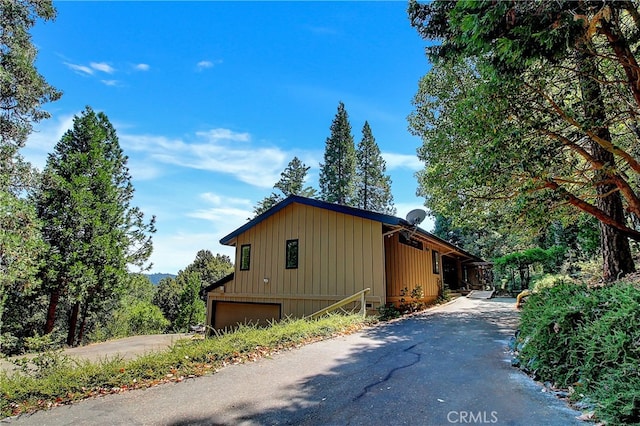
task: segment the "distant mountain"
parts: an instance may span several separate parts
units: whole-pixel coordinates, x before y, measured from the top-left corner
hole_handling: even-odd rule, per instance
[[[162,279],[167,278],[174,278],[177,276],[173,274],[163,273],[155,273],[153,274],[145,274],[154,285],[157,285]]]

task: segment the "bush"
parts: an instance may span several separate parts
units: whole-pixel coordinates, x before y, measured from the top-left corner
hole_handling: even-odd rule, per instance
[[[568,275],[545,274],[540,276],[539,276],[532,279],[532,291],[537,292],[541,291],[543,289],[553,287],[557,285],[577,282]]]
[[[104,341],[109,339],[126,337],[135,335],[164,333],[169,326],[169,322],[162,313],[159,307],[149,302],[141,301],[137,301],[130,305],[123,306],[113,313],[111,321],[102,327],[98,327],[89,336],[91,341]]]
[[[169,325],[169,321],[164,317],[159,307],[149,302],[138,302],[131,307],[129,311],[129,334],[131,335],[154,334],[163,333]]]
[[[553,287],[543,289],[529,298],[522,311],[521,328],[517,343],[519,364],[538,379],[554,383],[558,386],[572,390],[574,399],[588,398],[598,402],[594,409],[601,418],[615,424],[640,422],[640,289],[629,283],[621,283],[599,288],[589,288],[583,284],[563,282]]]

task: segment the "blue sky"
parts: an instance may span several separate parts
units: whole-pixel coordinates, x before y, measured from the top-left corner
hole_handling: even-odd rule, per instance
[[[406,2],[82,2],[54,2],[59,14],[54,22],[38,23],[31,33],[39,50],[37,68],[47,81],[64,92],[62,100],[44,105],[53,117],[37,126],[22,154],[41,170],[48,154],[86,104],[107,115],[116,128],[122,148],[127,156],[136,193],[134,201],[148,216],[157,216],[152,272],[176,273],[191,263],[200,248],[233,256],[233,248],[221,246],[218,239],[245,223],[256,203],[268,194],[290,160],[296,155],[311,168],[308,183],[316,188],[326,140],[340,100],[346,105],[356,145],[360,140],[363,123],[367,120],[386,161],[399,217],[424,204],[415,194],[417,185],[414,173],[422,167],[415,154],[421,141],[407,132],[407,119],[419,79],[429,68],[424,53],[425,43],[410,26],[406,13]],[[429,230],[432,224],[425,222],[422,227]]]

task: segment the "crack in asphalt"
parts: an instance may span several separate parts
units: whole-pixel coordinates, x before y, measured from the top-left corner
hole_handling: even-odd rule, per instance
[[[371,389],[389,380],[396,372],[410,367],[420,362],[422,357],[422,353],[411,352],[411,350],[425,342],[419,342],[403,350],[403,352],[412,354],[416,356],[416,360],[408,364],[401,366],[396,367],[390,370],[384,377],[377,381],[368,385],[364,388],[362,392],[352,399],[352,402],[356,402],[366,395]]]

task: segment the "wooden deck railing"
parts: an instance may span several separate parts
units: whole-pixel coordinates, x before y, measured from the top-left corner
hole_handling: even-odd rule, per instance
[[[360,291],[351,296],[348,297],[316,312],[310,315],[309,318],[314,319],[327,313],[343,307],[348,304],[356,301],[360,299],[361,308],[360,309],[360,313],[364,316],[366,316],[366,303],[365,298],[366,294],[370,291],[370,287]]]

